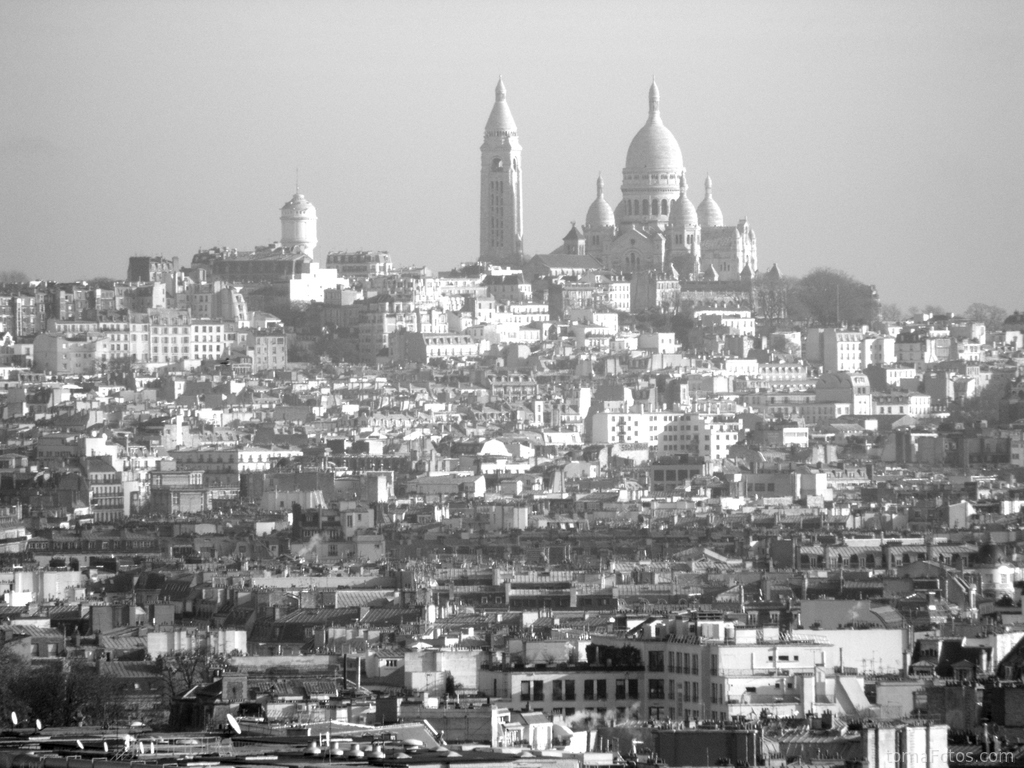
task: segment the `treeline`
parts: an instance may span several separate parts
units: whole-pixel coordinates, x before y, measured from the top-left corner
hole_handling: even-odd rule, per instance
[[[94,665],[84,660],[56,659],[34,664],[29,663],[7,649],[0,649],[0,715],[9,722],[10,712],[16,712],[23,723],[31,723],[38,719],[47,727],[89,725],[110,726],[123,723],[129,714],[125,705],[122,686],[118,681],[99,672]]]

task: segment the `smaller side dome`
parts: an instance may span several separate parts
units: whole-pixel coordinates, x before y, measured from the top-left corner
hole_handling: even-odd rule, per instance
[[[685,167],[680,174],[680,195],[672,204],[669,221],[670,226],[686,229],[697,226],[699,219],[696,208],[688,198],[688,185],[686,179]]]
[[[617,225],[622,222],[626,215],[625,200],[623,199],[618,202],[614,209],[614,213],[615,221]]]
[[[724,217],[721,210],[717,203],[712,196],[712,182],[709,174],[705,181],[705,198],[700,204],[697,209],[698,216],[701,226],[719,227],[723,226]]]
[[[604,197],[604,185],[602,176],[599,174],[597,181],[597,195],[595,199],[588,210],[586,218],[586,228],[593,229],[615,226],[615,215],[610,205]]]

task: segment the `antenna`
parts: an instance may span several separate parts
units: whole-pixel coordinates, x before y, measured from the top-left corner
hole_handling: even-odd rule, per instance
[[[295,174],[296,176],[295,189],[297,195],[299,192],[299,169],[297,166]]]

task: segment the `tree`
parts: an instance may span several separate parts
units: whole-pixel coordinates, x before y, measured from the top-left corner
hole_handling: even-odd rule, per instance
[[[903,319],[903,315],[902,311],[898,305],[894,303],[881,304],[879,310],[879,316],[881,320],[888,322],[898,322]]]
[[[449,672],[446,677],[445,682],[445,695],[446,699],[457,699],[457,689],[455,680],[452,674]]]
[[[999,326],[1003,323],[1007,316],[1007,312],[998,306],[981,303],[973,303],[967,307],[964,313],[965,318],[972,322],[979,322],[985,324],[986,328],[991,329]]]
[[[99,672],[95,667],[82,660],[67,661],[63,663],[49,663],[38,666],[27,665],[22,662],[16,664],[8,671],[4,694],[4,706],[9,709],[17,709],[25,719],[38,718],[48,726],[63,727],[80,725],[84,723],[108,726],[124,719],[126,712],[121,684],[116,680]]]
[[[868,324],[877,319],[879,310],[879,299],[874,287],[858,281],[845,272],[829,269],[817,269],[795,282],[788,294],[787,314],[792,319],[804,320],[816,325],[833,326],[839,324]]]
[[[0,273],[0,284],[21,284],[29,282],[26,274],[19,270],[2,270]]]
[[[197,685],[211,682],[215,679],[217,672],[223,668],[225,662],[222,656],[202,651],[178,652],[160,657],[161,668],[169,695],[173,698],[183,694]]]
[[[789,295],[796,281],[792,278],[760,273],[753,280],[753,295],[755,310],[758,316],[764,319],[769,329],[774,329],[779,323],[787,318]]]

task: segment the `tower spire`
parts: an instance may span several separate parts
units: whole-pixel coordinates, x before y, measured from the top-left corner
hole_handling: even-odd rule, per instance
[[[522,148],[519,142],[518,131],[506,98],[506,90],[503,78],[499,76],[495,89],[495,100],[484,129],[484,141],[481,147],[481,237],[480,260],[508,266],[520,265],[522,259],[523,210],[522,205]]]
[[[599,172],[596,185],[597,187],[597,196],[602,198],[604,190],[604,185],[603,178],[601,172]]]
[[[656,84],[653,80],[649,92],[649,117],[652,119],[659,115],[660,111],[660,93]]]

